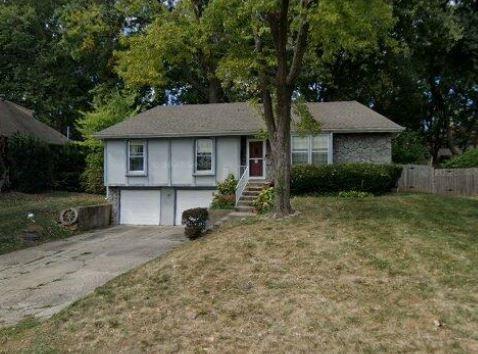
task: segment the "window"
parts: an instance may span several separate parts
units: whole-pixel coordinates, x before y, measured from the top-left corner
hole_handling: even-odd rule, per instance
[[[308,137],[303,137],[293,136],[292,139],[292,164],[295,165],[299,165],[306,164],[308,163],[309,149],[309,141]]]
[[[144,174],[146,170],[145,165],[146,165],[145,160],[146,146],[145,142],[140,142],[130,141],[128,151],[128,172],[132,174]]]
[[[315,136],[311,137],[311,165],[324,165],[328,164],[328,145],[329,137],[326,135]]]
[[[329,143],[330,135],[324,135],[301,137],[299,136],[292,136],[291,143],[291,157],[292,165],[303,165],[307,164],[318,165],[324,165],[329,163]]]
[[[197,139],[196,142],[196,173],[203,174],[211,174],[214,172],[213,159],[213,139]]]

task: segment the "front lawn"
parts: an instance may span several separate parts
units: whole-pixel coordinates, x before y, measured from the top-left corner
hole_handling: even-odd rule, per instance
[[[19,237],[28,223],[27,216],[30,212],[35,214],[35,219],[40,223],[45,226],[45,237],[49,239],[68,236],[72,233],[60,228],[56,225],[60,210],[70,207],[105,203],[104,197],[95,195],[63,192],[54,192],[52,193],[34,194],[12,193],[4,193],[0,194],[0,254],[12,251],[23,247],[22,243]]]
[[[478,200],[462,198],[448,198],[429,195],[395,195],[357,200],[345,200],[334,198],[298,198],[293,201],[301,216],[277,222],[268,217],[253,219],[237,225],[226,226],[204,239],[189,243],[165,256],[116,279],[43,323],[25,322],[17,327],[0,330],[0,351],[11,352],[26,350],[34,352],[136,352],[140,351],[163,352],[463,352],[478,352]]]

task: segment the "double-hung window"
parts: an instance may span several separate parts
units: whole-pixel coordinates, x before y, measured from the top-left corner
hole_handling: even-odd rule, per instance
[[[214,143],[213,139],[197,139],[195,149],[195,172],[198,174],[214,174]]]
[[[128,146],[128,173],[135,175],[141,175],[146,174],[146,143],[143,141],[129,141]]]
[[[314,165],[325,165],[329,163],[330,135],[323,134],[325,135],[309,136],[292,136],[291,141],[291,157],[292,165],[305,165],[309,164]]]
[[[324,165],[328,164],[328,157],[329,135],[319,135],[317,136],[311,136],[311,165]]]
[[[309,158],[309,137],[293,136],[292,139],[292,165],[301,165],[308,164]]]

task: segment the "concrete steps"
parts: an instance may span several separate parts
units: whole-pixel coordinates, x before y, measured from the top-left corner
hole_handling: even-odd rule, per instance
[[[254,213],[254,208],[253,203],[262,190],[269,186],[269,181],[249,181],[236,207],[236,212],[247,213]]]

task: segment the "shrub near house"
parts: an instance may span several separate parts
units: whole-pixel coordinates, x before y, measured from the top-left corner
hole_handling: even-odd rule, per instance
[[[218,184],[218,193],[214,195],[214,197],[211,206],[212,209],[233,209],[235,205],[235,190],[238,182],[234,175],[230,174],[225,180],[224,182]]]
[[[374,194],[382,194],[390,192],[396,186],[402,170],[401,166],[389,165],[361,164],[345,164],[341,165],[312,166],[308,165],[295,166],[292,170],[291,183],[291,190],[294,195],[315,194],[335,194],[344,191],[349,191],[366,192]]]
[[[85,154],[86,150],[77,144],[73,143],[69,143],[62,145],[54,145],[48,144],[28,135],[15,134],[8,139],[8,148],[7,163],[10,173],[10,188],[18,192],[33,193],[42,192],[48,190],[79,191],[81,190],[79,181],[80,175],[84,168],[85,164]]]

